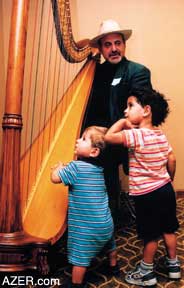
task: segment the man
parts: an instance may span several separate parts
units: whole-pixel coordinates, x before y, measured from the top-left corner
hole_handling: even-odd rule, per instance
[[[152,88],[149,69],[142,65],[128,60],[125,56],[126,42],[132,34],[132,30],[122,30],[116,21],[110,19],[102,22],[97,36],[90,40],[91,47],[99,48],[98,49],[105,59],[105,62],[101,64],[97,63],[96,71],[93,86],[85,116],[84,123],[84,127],[95,125],[110,127],[114,122],[123,117],[123,112],[125,108],[129,90],[136,86],[144,86],[150,88]],[[122,162],[125,173],[128,174],[128,162],[127,151],[115,146],[111,146],[106,156],[106,160],[104,172],[109,196],[110,205],[115,222],[118,222],[118,212],[120,209],[120,194],[118,166]]]

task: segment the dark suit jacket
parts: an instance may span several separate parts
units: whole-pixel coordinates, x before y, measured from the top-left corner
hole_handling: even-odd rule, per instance
[[[86,113],[85,120],[85,127],[92,125],[98,125],[110,127],[114,122],[123,117],[123,112],[126,107],[126,103],[129,91],[132,87],[137,86],[141,86],[152,87],[151,82],[149,69],[142,65],[138,63],[128,60],[124,57],[120,63],[113,65],[106,61],[102,64],[97,64],[96,72],[90,97]]]
[[[142,65],[128,60],[124,57],[120,63],[113,65],[106,61],[102,64],[97,64],[94,81],[85,116],[82,130],[83,132],[84,128],[92,125],[96,125],[109,127],[115,122],[119,119],[123,117],[123,113],[126,106],[127,99],[129,94],[129,90],[136,86],[152,87],[151,82],[149,69]],[[114,146],[109,148],[106,159],[106,165],[116,165],[121,163],[123,164],[125,173],[128,174],[128,158],[127,149],[120,147]]]

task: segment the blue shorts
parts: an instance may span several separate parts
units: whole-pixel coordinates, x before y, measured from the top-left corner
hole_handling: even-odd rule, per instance
[[[159,238],[165,233],[174,233],[178,229],[179,225],[176,215],[176,199],[175,192],[173,188],[171,183],[169,183],[154,191],[144,195],[134,197],[135,206],[136,214],[136,219],[137,231],[138,237],[144,240],[144,242],[148,242],[153,240],[157,240]]]

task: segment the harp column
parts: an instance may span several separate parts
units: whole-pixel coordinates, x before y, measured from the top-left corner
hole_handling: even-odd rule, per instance
[[[0,271],[17,271],[26,270],[27,268],[40,269],[43,274],[47,274],[49,266],[42,263],[43,255],[47,255],[48,245],[49,245],[48,241],[31,236],[25,233],[23,229],[21,211],[20,178],[20,156],[22,121],[21,111],[22,107],[22,97],[24,70],[25,61],[26,41],[27,26],[28,16],[29,0],[14,0],[12,4],[12,9],[11,26],[9,48],[9,55],[7,71],[6,94],[5,111],[2,124],[3,130],[2,160],[1,165],[1,179],[0,201],[1,205],[0,214]]]

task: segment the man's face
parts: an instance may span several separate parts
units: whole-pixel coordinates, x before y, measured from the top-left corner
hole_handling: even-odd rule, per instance
[[[122,35],[117,33],[113,33],[107,35],[101,39],[101,44],[100,51],[105,59],[111,63],[112,64],[116,64],[120,62],[124,56],[125,54],[125,43],[123,42]]]

